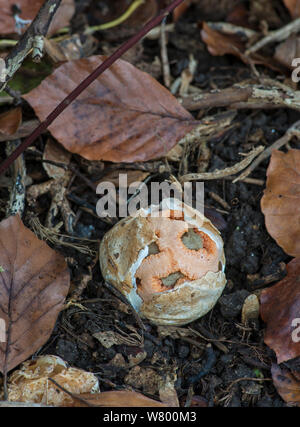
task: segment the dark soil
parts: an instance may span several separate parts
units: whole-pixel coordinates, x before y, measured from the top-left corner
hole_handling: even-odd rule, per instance
[[[290,259],[269,235],[266,230],[260,204],[264,186],[221,180],[205,181],[205,202],[207,214],[220,229],[225,244],[227,285],[222,296],[212,311],[202,318],[183,328],[192,328],[197,334],[182,338],[174,336],[161,337],[158,333],[158,328],[143,320],[146,330],[142,330],[130,310],[104,283],[96,256],[86,255],[74,249],[54,245],[68,260],[72,278],[72,292],[81,283],[83,275],[88,274],[88,266],[92,266],[92,276],[78,301],[83,307],[72,305],[61,313],[50,339],[37,354],[57,354],[71,365],[97,373],[101,390],[122,389],[129,386],[153,398],[158,398],[158,385],[144,380],[149,369],[162,376],[168,373],[177,373],[176,389],[181,405],[185,404],[189,389],[193,386],[195,396],[192,400],[192,405],[205,406],[286,406],[272,385],[270,370],[271,364],[276,361],[275,354],[263,343],[264,325],[261,320],[254,321],[246,327],[241,323],[241,311],[244,300],[251,293],[273,284],[286,275],[282,265]],[[251,76],[251,69],[232,56],[218,57],[211,56],[201,41],[197,24],[203,19],[200,8],[193,6],[180,20],[170,37],[169,54],[172,76],[179,76],[188,63],[189,54],[193,53],[199,64],[193,84],[203,89],[224,88]],[[231,130],[208,142],[211,155],[208,171],[233,165],[241,160],[239,153],[248,151],[257,143],[268,146],[285,133],[289,126],[300,118],[299,113],[282,109],[269,111],[265,110],[237,111]],[[82,209],[76,228],[76,235],[99,240],[112,226]],[[107,349],[92,335],[100,331],[114,331],[129,335],[133,332],[131,326],[141,338],[142,344],[133,346],[125,345],[115,345]],[[97,180],[108,169],[119,169],[120,165],[98,162],[89,163],[73,155],[73,160],[81,172],[91,180]],[[97,196],[76,176],[68,192],[96,206]],[[149,71],[155,56],[160,56],[158,42],[144,40],[140,61],[145,68],[148,63]],[[38,215],[42,224],[50,204],[50,197],[42,196],[34,207],[27,208],[24,217],[26,225],[31,215]],[[40,163],[28,151],[26,158],[29,173],[36,183],[45,181],[47,177]],[[136,368],[129,368],[127,363],[130,358],[143,351],[148,355]],[[112,51],[115,46],[121,43],[122,39],[111,41],[112,31],[98,35]],[[253,173],[251,177],[266,180],[267,159]],[[210,191],[216,193],[230,205],[228,212],[209,196]],[[188,158],[188,172],[197,171],[195,157],[191,151]],[[8,191],[0,188],[1,196],[2,218],[8,198]],[[202,112],[202,116],[226,111],[221,108]],[[178,173],[179,164],[175,162],[170,164],[174,175]],[[45,134],[36,147],[42,151],[46,140]],[[224,17],[219,9],[218,16],[205,16],[209,19],[220,20]],[[167,176],[153,171],[156,180],[164,180]],[[131,165],[133,169],[152,167],[150,162],[145,165]],[[273,76],[274,72],[258,67],[259,72]],[[73,211],[78,212],[81,208],[77,203],[71,202]],[[274,275],[274,282],[266,284],[265,277]],[[90,19],[89,9],[83,9],[86,19]],[[254,138],[259,130],[260,135],[259,141]],[[300,148],[299,144],[293,142],[293,147]],[[124,357],[126,364],[118,362]]]

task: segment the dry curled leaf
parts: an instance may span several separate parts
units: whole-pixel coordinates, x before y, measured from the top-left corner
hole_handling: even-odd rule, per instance
[[[265,221],[266,227],[269,233],[283,249],[288,254],[295,257],[300,256],[300,150],[292,149],[285,153],[277,150],[273,150],[269,166],[267,170],[267,182],[265,191],[261,201],[261,209],[265,216]]]
[[[207,23],[203,23],[203,26],[201,32],[202,40],[206,43],[208,51],[215,56],[222,56],[228,54],[233,55],[237,57],[246,64],[250,63],[263,65],[276,71],[282,72],[282,66],[274,59],[257,53],[253,53],[250,58],[244,54],[245,49],[246,47],[245,43],[242,42],[240,37],[236,35],[230,35],[224,34],[211,28]]]
[[[300,325],[300,258],[295,258],[287,266],[287,276],[275,285],[263,291],[260,297],[261,307],[261,317],[267,325],[264,340],[267,345],[274,350],[277,356],[277,362],[280,363],[300,356],[300,339],[297,331],[298,319]]]
[[[5,135],[13,135],[16,133],[20,126],[22,121],[22,109],[19,107],[12,109],[5,112],[0,115],[0,134]]]
[[[19,216],[12,216],[0,222],[0,264],[2,268],[0,275],[0,319],[4,321],[6,328],[5,341],[0,343],[0,371],[5,374],[26,359],[43,345],[50,336],[57,317],[62,307],[69,288],[69,275],[66,263],[63,257],[57,253],[36,237],[34,233],[24,226]]]
[[[274,364],[271,369],[274,386],[276,387],[277,391],[285,402],[289,404],[294,404],[292,405],[300,406],[300,381],[290,372],[287,369],[279,367],[278,365]]]
[[[184,136],[196,126],[198,122],[182,107],[171,93],[150,76],[123,60],[118,60],[76,99],[71,104],[49,127],[51,133],[65,148],[90,160],[104,160],[116,162],[125,162],[144,161],[163,156]],[[60,66],[37,87],[25,96],[26,100],[31,104],[40,120],[44,120],[47,116],[57,105],[65,97],[106,58],[102,56],[95,56],[75,61],[71,61]]]
[[[244,44],[237,38],[239,37],[233,36],[225,35],[218,31],[212,29],[209,25],[204,22],[203,27],[201,31],[201,35],[203,40],[206,44],[209,52],[215,56],[221,56],[227,54],[231,54],[236,56],[241,57],[241,52],[244,51]]]
[[[61,145],[50,139],[48,139],[44,150],[43,156],[43,160],[55,162],[60,163],[66,166],[68,166],[70,162],[71,158],[71,154],[67,151],[62,148]],[[47,173],[50,178],[58,179],[64,177],[66,169],[54,165],[50,163],[44,162],[43,166]]]
[[[289,11],[293,19],[300,17],[300,0],[283,0],[284,3],[286,7]]]
[[[177,6],[173,12],[173,21],[176,22],[180,19],[180,18],[186,11],[190,6],[192,4],[192,0],[186,0],[178,6]]]
[[[15,20],[13,16],[12,9],[13,6],[17,5],[20,10],[19,17],[25,20],[33,20],[41,7],[46,0],[0,0],[0,8],[1,12],[0,17],[0,34],[8,34],[17,32]],[[47,34],[49,35],[53,34],[60,29],[68,25],[74,13],[75,9],[74,0],[63,0],[51,23]]]

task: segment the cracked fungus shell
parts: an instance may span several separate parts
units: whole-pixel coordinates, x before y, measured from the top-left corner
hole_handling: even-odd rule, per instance
[[[207,218],[194,209],[176,200],[165,199],[160,209],[159,216],[153,216],[155,206],[151,206],[147,211],[142,209],[133,216],[123,219],[112,228],[104,237],[100,245],[100,265],[103,276],[106,281],[114,286],[125,295],[137,312],[157,325],[184,325],[206,314],[215,304],[224,289],[226,282],[224,271],[225,261],[222,239],[218,231]]]

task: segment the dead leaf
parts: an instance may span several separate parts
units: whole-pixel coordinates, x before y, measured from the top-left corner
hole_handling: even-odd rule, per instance
[[[263,291],[260,297],[261,306],[260,313],[263,320],[267,325],[264,340],[267,345],[275,351],[277,358],[277,362],[281,363],[290,359],[300,356],[300,341],[295,336],[297,333],[297,325],[294,321],[300,318],[300,258],[294,258],[287,266],[287,276],[275,285]]]
[[[83,393],[79,395],[80,399],[83,399],[90,404],[101,407],[162,407],[166,407],[167,405],[149,398],[137,392],[131,391],[121,390],[123,391],[110,391],[99,393],[93,394],[87,393]],[[74,399],[73,403],[65,406],[71,406],[75,407],[86,406],[83,402]]]
[[[295,58],[299,58],[300,56],[300,38],[296,36],[292,36],[277,46],[275,51],[274,58],[279,62],[288,68],[293,69],[292,62]]]
[[[218,56],[222,56],[226,54],[231,54],[236,56],[241,57],[243,52],[245,48],[244,43],[242,43],[238,37],[234,36],[225,35],[218,31],[212,29],[209,25],[204,22],[202,27],[201,34],[203,40],[206,44],[209,51],[211,55]]]
[[[76,99],[49,127],[51,133],[65,148],[90,160],[104,160],[116,162],[125,162],[144,161],[163,156],[187,133],[193,129],[198,123],[178,102],[173,95],[148,74],[140,71],[132,65],[122,60],[118,60]],[[104,60],[104,56],[95,56],[87,58],[68,62],[59,67],[36,88],[24,96],[33,108],[40,120],[44,120],[62,99],[66,96]]]
[[[179,402],[177,394],[175,387],[175,383],[177,380],[177,376],[175,372],[173,373],[167,373],[165,377],[161,379],[159,386],[159,392],[160,400],[165,403],[168,407],[180,407]]]
[[[73,34],[69,37],[65,38],[59,42],[55,42],[54,40],[44,38],[44,47],[45,51],[54,63],[60,62],[78,59],[90,56],[94,52],[97,47],[98,42],[96,38],[91,35],[86,34]]]
[[[300,256],[300,150],[292,149],[286,153],[276,150],[272,151],[271,159],[267,171],[267,182],[261,202],[261,209],[265,216],[265,221],[266,227],[269,233],[283,249],[288,254],[295,257]]]
[[[180,18],[186,11],[190,6],[192,4],[192,0],[186,0],[178,6],[177,6],[173,12],[173,21],[176,22],[180,19]]]
[[[0,17],[0,34],[7,34],[16,33],[15,21],[12,12],[12,7],[17,4],[17,5],[21,11],[19,17],[26,20],[33,20],[41,7],[45,1],[45,0],[6,0],[0,0],[0,8],[1,12]],[[68,25],[74,13],[75,9],[74,0],[62,0],[62,2],[49,28],[48,35],[52,35],[60,29]]]
[[[48,139],[46,143],[43,155],[43,160],[54,161],[52,162],[62,163],[67,166],[70,162],[71,154],[67,151],[58,143],[50,139]],[[66,172],[64,168],[56,166],[52,164],[44,162],[43,166],[47,173],[50,178],[57,179],[64,177]]]
[[[258,297],[254,294],[250,294],[245,300],[243,304],[241,318],[242,324],[247,325],[252,320],[257,320],[259,317],[259,301]]]
[[[204,22],[201,32],[202,39],[206,43],[208,51],[215,56],[222,56],[228,54],[233,55],[237,57],[246,64],[249,64],[250,60],[254,64],[263,65],[267,67],[276,71],[283,72],[282,67],[276,60],[265,55],[261,55],[257,53],[253,53],[250,57],[244,55],[245,47],[245,43],[242,42],[240,38],[235,35],[228,35],[212,29],[208,24]]]
[[[0,264],[3,270],[0,279],[0,319],[4,320],[6,327],[6,342],[0,342],[0,371],[4,373],[8,372],[36,351],[47,341],[50,336],[57,317],[62,307],[69,288],[69,273],[64,258],[53,250],[44,242],[38,239],[33,232],[24,226],[19,216],[15,215],[3,220],[0,224],[0,244],[2,248],[0,254]]]
[[[12,109],[0,114],[0,132],[1,134],[10,135],[14,135],[17,131],[22,121],[22,109],[19,107]]]
[[[22,123],[14,134],[10,135],[6,133],[2,134],[1,132],[0,134],[0,142],[7,141],[9,141],[25,137],[32,133],[36,128],[39,124],[39,120],[35,119],[33,120],[26,121]]]
[[[300,17],[300,0],[283,0],[284,3],[286,7],[289,11],[292,18],[295,19],[299,17]]]
[[[293,404],[300,407],[300,381],[291,373],[285,368],[282,368],[275,364],[273,364],[271,369],[274,386],[276,387],[277,391],[282,398],[286,403]]]

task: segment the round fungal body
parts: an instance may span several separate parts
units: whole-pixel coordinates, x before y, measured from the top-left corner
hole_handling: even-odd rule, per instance
[[[149,210],[142,209],[134,216],[125,218],[115,225],[103,238],[100,245],[100,266],[104,279],[124,294],[138,313],[158,325],[183,325],[205,315],[215,304],[224,289],[226,282],[224,271],[225,265],[225,259],[222,239],[219,232],[207,218],[199,212],[187,205],[175,199],[164,199],[159,209],[155,206],[150,206]]]

